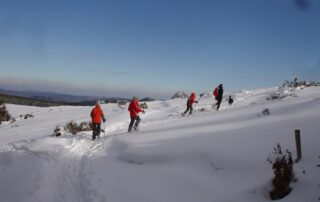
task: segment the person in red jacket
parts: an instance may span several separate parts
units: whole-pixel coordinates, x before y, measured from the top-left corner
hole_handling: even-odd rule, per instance
[[[92,140],[95,140],[97,136],[100,137],[101,125],[102,120],[104,122],[106,121],[104,115],[103,110],[102,112],[101,106],[99,101],[97,101],[96,105],[92,110],[90,115],[91,115],[93,131],[92,138]]]
[[[198,101],[196,101],[196,95],[193,91],[190,97],[189,95],[189,97],[187,101],[187,109],[182,113],[183,117],[188,111],[190,111],[189,114],[191,115],[193,111],[193,103],[198,103]]]
[[[138,126],[140,122],[141,118],[140,119],[139,114],[140,112],[144,113],[144,110],[141,109],[139,104],[138,101],[137,97],[133,97],[131,103],[129,104],[128,111],[130,112],[130,116],[131,120],[128,128],[128,132],[131,132],[133,127],[134,130],[138,130]]]

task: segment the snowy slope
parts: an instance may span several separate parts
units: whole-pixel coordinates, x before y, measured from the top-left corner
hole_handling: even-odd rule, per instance
[[[245,202],[270,201],[268,193],[271,189],[272,169],[266,161],[274,145],[279,142],[284,149],[288,149],[295,154],[294,129],[301,128],[302,138],[303,159],[294,166],[297,182],[293,184],[293,192],[282,201],[317,201],[320,196],[320,168],[316,166],[320,161],[319,133],[320,127],[320,88],[311,87],[304,89],[284,90],[276,88],[262,89],[250,91],[240,91],[233,94],[235,102],[230,108],[225,100],[218,112],[212,109],[213,98],[209,96],[200,99],[193,115],[182,118],[180,114],[185,108],[186,99],[178,99],[148,103],[149,108],[142,119],[139,132],[128,134],[126,132],[129,121],[128,111],[118,109],[114,104],[103,105],[107,120],[106,131],[98,141],[91,142],[91,132],[84,132],[75,136],[68,134],[58,137],[50,136],[57,125],[62,125],[71,120],[79,121],[89,121],[90,107],[60,107],[42,108],[11,105],[7,106],[11,114],[18,118],[20,114],[33,113],[34,118],[0,125],[0,202],[18,201],[30,202],[45,201],[64,201],[153,202],[228,202],[232,201]],[[261,114],[264,108],[269,108],[271,113],[268,117]],[[268,99],[276,94],[279,99]]]

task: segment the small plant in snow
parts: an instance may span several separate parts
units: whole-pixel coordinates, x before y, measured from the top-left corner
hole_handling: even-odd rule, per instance
[[[267,108],[265,108],[262,112],[263,115],[270,115],[270,110]]]
[[[25,116],[24,114],[24,119],[33,118],[34,118],[34,115],[30,114],[26,114]]]
[[[54,136],[58,136],[57,137],[62,135],[64,131],[65,130],[61,127],[57,126],[54,130]]]
[[[274,158],[272,159],[268,158],[268,160],[267,160],[272,166],[274,177],[272,181],[274,188],[270,193],[270,196],[272,200],[276,200],[281,199],[288,195],[291,191],[292,189],[289,184],[293,181],[294,174],[293,173],[293,164],[292,155],[290,151],[288,150],[284,153],[283,154],[282,149],[279,143],[274,148]]]

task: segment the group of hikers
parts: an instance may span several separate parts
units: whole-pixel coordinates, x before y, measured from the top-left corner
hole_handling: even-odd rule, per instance
[[[128,110],[130,114],[130,123],[128,128],[128,132],[131,132],[132,130],[137,131],[138,129],[139,124],[141,120],[139,113],[145,113],[145,111],[141,109],[137,97],[133,97],[128,107]],[[100,137],[101,127],[101,121],[105,122],[106,120],[104,116],[104,114],[99,101],[97,101],[95,106],[92,110],[90,115],[91,115],[93,131],[92,136],[92,140],[94,140],[98,137]],[[213,92],[213,96],[215,97],[216,103],[212,106],[217,110],[219,110],[223,97],[223,92],[224,92],[222,84],[221,84],[215,88]],[[188,111],[190,115],[192,114],[193,110],[193,104],[198,102],[196,99],[196,93],[192,92],[187,101],[187,108],[182,114],[182,116],[185,116]],[[233,99],[230,94],[228,101],[229,105],[232,105],[233,101]]]
[[[98,137],[100,137],[101,129],[101,123],[106,121],[101,105],[99,101],[97,101],[95,106],[92,110],[90,115],[92,120],[92,129],[93,131],[92,136],[92,140],[94,140]],[[137,97],[133,97],[129,105],[128,110],[130,112],[130,116],[131,120],[128,128],[128,132],[131,132],[133,128],[133,130],[137,131],[141,119],[139,115],[139,113],[145,113],[145,111],[140,108]]]
[[[217,111],[219,110],[223,97],[223,92],[224,92],[223,88],[223,84],[221,84],[215,88],[213,92],[213,96],[215,97],[216,102],[213,106]],[[188,111],[190,115],[192,114],[193,110],[193,104],[196,103],[197,105],[198,101],[196,99],[196,94],[193,92],[192,92],[187,101],[187,106],[186,110],[182,113],[182,116],[185,116]],[[228,99],[228,102],[230,106],[232,105],[233,101],[233,99],[231,95],[230,95]]]

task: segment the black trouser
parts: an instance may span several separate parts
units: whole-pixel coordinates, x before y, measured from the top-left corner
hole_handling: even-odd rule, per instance
[[[132,128],[134,124],[134,129],[136,130],[139,124],[140,120],[141,120],[139,116],[135,116],[137,117],[131,117],[131,119],[128,130],[129,133],[132,129]]]
[[[97,136],[100,136],[101,127],[101,123],[92,123],[93,130],[92,139],[93,140],[95,140]]]
[[[187,108],[184,113],[185,115],[190,109],[190,113],[191,115],[193,111],[193,107],[191,103],[191,105],[187,104]]]
[[[221,102],[222,102],[222,98],[218,98],[215,100],[217,100],[216,104],[214,105],[216,105],[216,109],[219,110]]]

